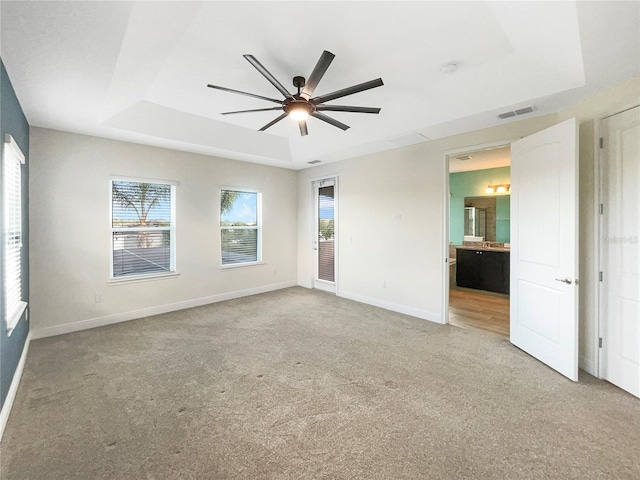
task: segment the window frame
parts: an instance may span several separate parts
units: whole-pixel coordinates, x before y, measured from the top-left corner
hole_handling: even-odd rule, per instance
[[[219,188],[218,207],[218,220],[220,247],[219,251],[220,255],[220,268],[222,270],[262,265],[264,264],[262,254],[262,191],[250,188],[223,186]],[[220,211],[222,200],[222,192],[229,191],[244,193],[256,194],[256,226],[222,226],[222,215]],[[256,243],[256,261],[228,263],[228,264],[223,263],[222,246],[222,234],[223,230],[239,230],[256,230],[257,234]]]
[[[115,176],[111,176],[109,180],[109,223],[110,241],[109,260],[110,270],[109,283],[115,284],[157,279],[162,278],[179,276],[176,267],[176,197],[178,181],[137,177]],[[170,250],[170,270],[165,272],[137,273],[114,276],[114,233],[123,231],[122,228],[114,227],[113,222],[113,182],[144,183],[166,185],[170,186],[170,227],[129,227],[123,230],[132,232],[145,231],[169,231]]]
[[[22,187],[23,175],[23,166],[26,162],[26,158],[15,140],[10,134],[6,134],[3,142],[2,163],[3,211],[2,232],[3,238],[2,245],[4,285],[2,294],[7,336],[10,336],[22,317],[28,305],[24,300],[22,287],[23,277],[24,248],[23,241],[24,228],[23,207],[23,191]],[[12,204],[14,208],[13,215],[17,210],[19,234],[19,241],[17,249],[11,249],[14,255],[17,250],[18,262],[17,276],[10,276],[7,271],[9,250],[8,217],[13,216],[8,214]],[[18,300],[9,302],[8,294],[17,288]],[[15,179],[17,173],[18,182],[11,189],[7,183]],[[9,192],[14,192],[15,198],[8,198]],[[13,164],[9,167],[9,161]]]

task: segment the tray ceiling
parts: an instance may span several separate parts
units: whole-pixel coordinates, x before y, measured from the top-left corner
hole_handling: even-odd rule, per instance
[[[30,125],[45,127],[297,169],[307,167],[310,160],[332,161],[550,113],[639,74],[639,2],[135,2],[1,2],[2,56]],[[383,108],[379,115],[329,112],[332,117],[351,126],[346,132],[314,119],[308,120],[309,136],[301,137],[296,123],[286,118],[265,132],[256,131],[278,115],[278,111],[222,116],[225,111],[269,107],[274,104],[205,87],[209,83],[280,99],[278,91],[241,56],[252,53],[291,92],[294,75],[308,76],[324,49],[337,55],[315,92],[316,96],[379,77],[386,85],[329,103]],[[531,114],[500,121],[498,114],[532,105],[536,107]],[[442,71],[447,64],[458,65],[453,72]]]

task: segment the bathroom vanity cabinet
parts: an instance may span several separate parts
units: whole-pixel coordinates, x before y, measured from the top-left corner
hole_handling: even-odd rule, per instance
[[[508,294],[510,278],[509,273],[510,254],[509,251],[498,251],[491,249],[477,248],[479,249],[458,248],[457,253],[456,284],[461,287],[478,289]]]

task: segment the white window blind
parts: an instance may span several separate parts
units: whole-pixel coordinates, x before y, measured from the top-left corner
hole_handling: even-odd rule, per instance
[[[21,168],[25,161],[24,155],[11,135],[6,135],[3,152],[3,192],[4,214],[4,236],[5,312],[8,331],[13,330],[20,319],[27,304],[23,302],[21,285],[22,281],[22,205]]]
[[[261,194],[255,191],[221,190],[220,222],[221,230],[221,262],[223,266],[256,263],[261,261]]]
[[[112,210],[111,221],[112,249],[112,278],[155,275],[175,272],[175,210],[174,206],[175,186],[169,183],[154,183],[126,180],[112,180],[111,185]]]

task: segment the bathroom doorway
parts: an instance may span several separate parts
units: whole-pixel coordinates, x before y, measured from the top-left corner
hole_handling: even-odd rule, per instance
[[[509,295],[510,233],[510,144],[477,149],[467,152],[448,155],[449,209],[449,282],[447,286],[448,310],[448,323],[456,327],[483,331],[509,339],[510,308]]]

